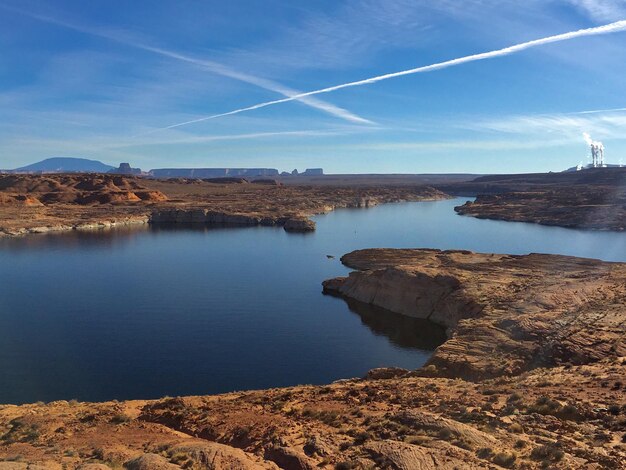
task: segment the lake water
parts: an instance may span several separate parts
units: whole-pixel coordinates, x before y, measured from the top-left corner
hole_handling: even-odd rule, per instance
[[[0,403],[18,403],[59,399],[100,400],[141,398],[212,393],[309,383],[317,384],[364,374],[369,369],[382,366],[420,367],[444,335],[437,327],[321,294],[321,281],[349,272],[338,260],[341,255],[355,249],[374,247],[423,247],[509,253],[550,252],[626,262],[626,234],[581,231],[528,224],[481,220],[456,215],[452,208],[467,199],[432,202],[392,204],[369,209],[339,210],[316,218],[317,232],[310,234],[289,234],[278,228],[147,228],[30,236],[25,238],[0,240]]]

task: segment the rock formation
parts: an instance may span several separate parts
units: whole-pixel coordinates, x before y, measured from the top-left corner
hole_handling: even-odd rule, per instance
[[[430,320],[447,328],[449,340],[439,347],[427,364],[436,368],[438,375],[476,380],[507,375],[517,375],[532,368],[569,364],[584,364],[608,357],[626,356],[626,265],[565,256],[533,254],[523,256],[484,254],[462,251],[373,249],[353,252],[342,257],[342,263],[359,270],[346,277],[324,282],[325,290],[406,315]]]

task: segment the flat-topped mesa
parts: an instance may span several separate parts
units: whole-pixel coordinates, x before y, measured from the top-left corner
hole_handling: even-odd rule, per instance
[[[447,327],[449,339],[437,349],[427,364],[434,366],[438,375],[476,379],[518,374],[535,367],[563,364],[584,364],[606,358],[626,355],[626,264],[554,255],[532,254],[521,256],[421,249],[374,249],[354,251],[341,258],[345,265],[359,270],[346,277],[325,281],[323,291],[348,297],[406,315],[426,319]]]
[[[221,225],[260,225],[262,221],[261,217],[257,217],[246,215],[234,214],[204,209],[193,208],[189,209],[170,209],[156,210],[152,212],[149,219],[149,223],[154,224],[198,224]]]

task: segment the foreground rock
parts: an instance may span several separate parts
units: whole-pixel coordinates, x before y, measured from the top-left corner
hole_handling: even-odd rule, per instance
[[[112,402],[99,404],[58,402],[47,404],[0,407],[0,459],[16,459],[20,462],[0,462],[0,469],[26,469],[28,463],[48,469],[101,468],[85,466],[98,464],[116,468],[279,469],[475,469],[479,468],[622,469],[626,463],[625,429],[626,409],[625,384],[626,360],[609,359],[588,365],[542,368],[516,376],[476,382],[434,377],[407,377],[378,380],[354,380],[323,386],[308,386],[201,397],[171,398],[155,401]]]

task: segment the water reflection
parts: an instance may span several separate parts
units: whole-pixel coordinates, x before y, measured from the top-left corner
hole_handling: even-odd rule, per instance
[[[360,317],[362,324],[367,326],[375,335],[384,336],[394,345],[401,348],[425,351],[433,351],[447,339],[445,328],[424,319],[413,318],[393,312],[377,306],[365,303],[352,299],[341,297],[346,303],[350,311]]]
[[[98,229],[83,229],[63,231],[40,234],[32,234],[11,238],[4,238],[0,237],[0,254],[9,250],[12,252],[40,250],[54,250],[55,248],[72,249],[78,249],[92,247],[105,247],[128,243],[129,239],[145,233],[147,225],[127,225],[129,226],[109,227]]]

